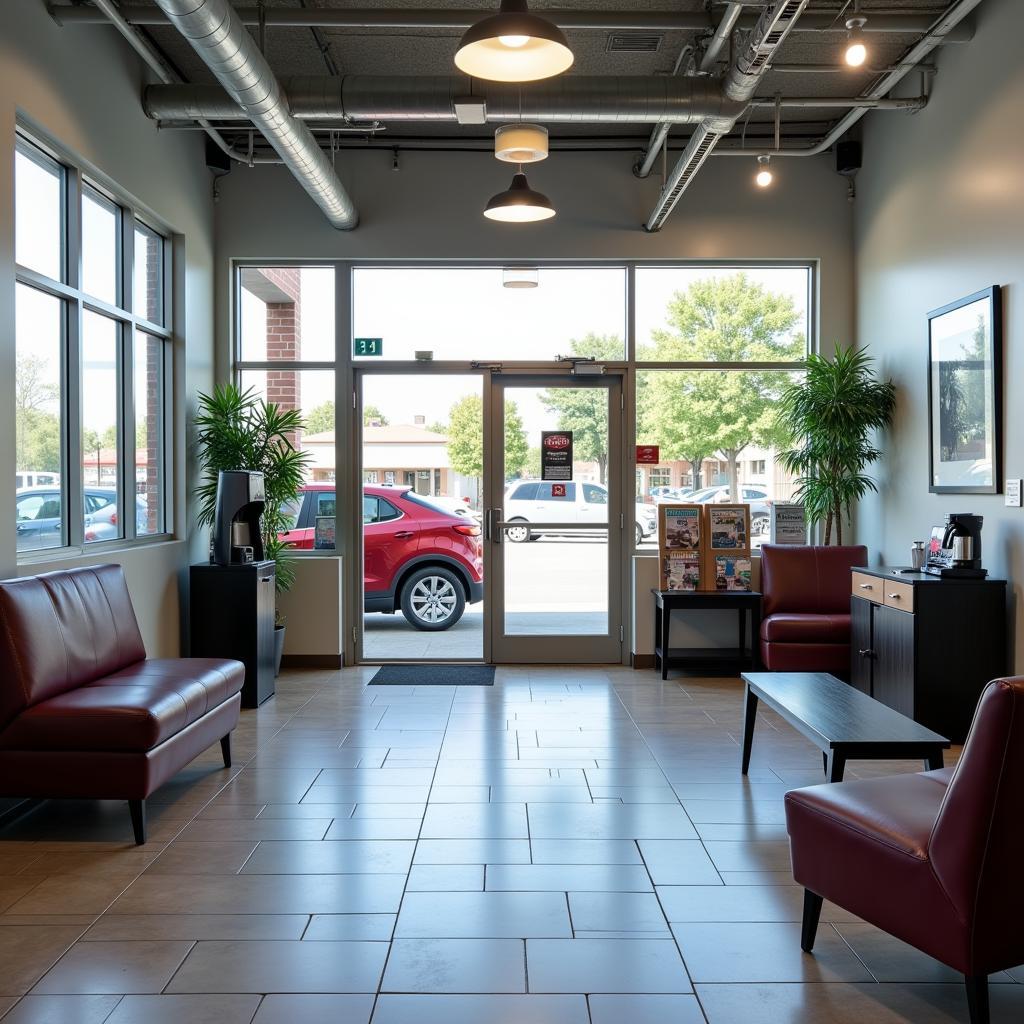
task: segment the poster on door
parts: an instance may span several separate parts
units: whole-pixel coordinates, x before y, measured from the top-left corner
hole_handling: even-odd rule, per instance
[[[573,466],[573,435],[571,431],[542,431],[541,440],[541,480],[546,481],[571,481]]]

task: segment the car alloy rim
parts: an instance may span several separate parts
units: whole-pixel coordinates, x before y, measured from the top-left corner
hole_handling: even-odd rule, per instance
[[[436,576],[429,576],[419,581],[412,590],[411,603],[414,612],[421,620],[435,624],[451,616],[457,602],[457,596],[453,584],[444,578]]]
[[[509,538],[514,541],[520,541],[524,539],[528,536],[528,530],[526,527],[518,526],[507,528],[507,534]]]

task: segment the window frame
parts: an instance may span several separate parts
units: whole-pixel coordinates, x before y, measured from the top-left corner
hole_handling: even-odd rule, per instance
[[[64,521],[59,546],[15,552],[18,563],[45,562],[85,551],[100,552],[163,541],[174,537],[174,482],[169,470],[173,465],[173,371],[174,367],[173,280],[173,239],[171,229],[116,184],[41,131],[18,118],[15,127],[15,149],[32,161],[61,170],[61,277],[59,281],[15,261],[15,282],[62,301],[63,321],[61,361],[61,497]],[[120,536],[106,541],[86,541],[83,455],[83,317],[89,311],[114,321],[117,368],[117,511]],[[161,487],[157,532],[140,534],[137,529],[136,462],[135,342],[137,332],[161,339],[157,393],[159,400],[158,478]],[[82,286],[82,204],[87,196],[115,208],[117,225],[115,278],[117,299],[114,304],[86,293]],[[159,278],[161,323],[134,310],[134,239],[136,224],[161,239]]]

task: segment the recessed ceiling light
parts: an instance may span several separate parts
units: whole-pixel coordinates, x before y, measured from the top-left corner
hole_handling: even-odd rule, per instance
[[[484,216],[492,220],[509,223],[529,223],[548,219],[555,216],[556,211],[548,197],[530,188],[525,174],[520,171],[514,175],[510,188],[494,196],[489,200],[484,210]]]
[[[563,73],[572,65],[574,58],[564,35],[558,27],[546,19],[529,13],[526,0],[501,0],[499,13],[483,18],[470,27],[462,37],[454,59],[457,67],[467,75],[491,81],[522,82],[544,79]]]

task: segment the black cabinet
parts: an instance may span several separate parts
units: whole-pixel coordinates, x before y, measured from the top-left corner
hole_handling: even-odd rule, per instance
[[[1005,581],[941,579],[918,573],[897,573],[889,569],[856,569],[853,574],[851,606],[851,683],[858,689],[957,743],[965,739],[978,699],[986,683],[1006,673],[1006,632]]]
[[[256,708],[274,694],[274,646],[275,562],[260,562],[225,566],[202,564],[190,566],[190,650],[193,657],[216,657],[236,659],[245,665],[245,679],[242,691],[242,707]]]

